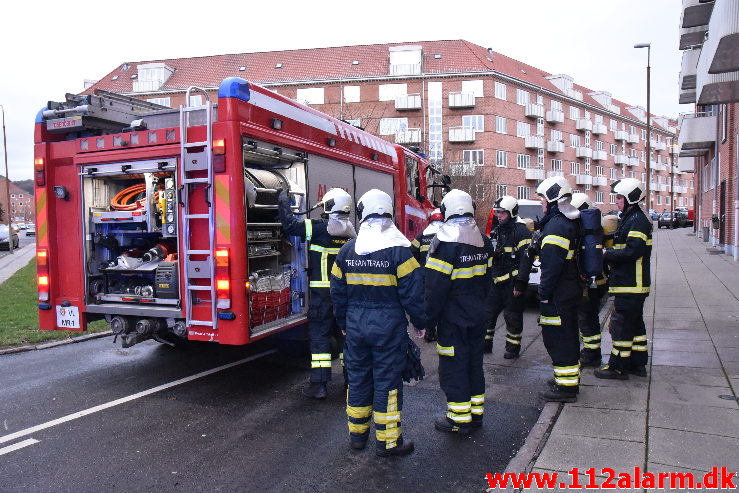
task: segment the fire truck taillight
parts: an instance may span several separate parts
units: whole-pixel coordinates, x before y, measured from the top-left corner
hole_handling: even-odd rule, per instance
[[[37,252],[37,263],[38,275],[37,279],[38,293],[38,299],[41,301],[49,301],[49,286],[48,263],[48,252],[44,249],[39,249]]]
[[[229,268],[230,264],[229,255],[229,250],[225,248],[217,248],[215,252],[216,264],[216,282],[217,304],[217,308],[222,309],[229,309],[231,306],[230,283],[230,275]]]
[[[226,152],[225,139],[215,139],[217,140],[213,140],[212,148],[213,150],[213,154],[216,155],[224,155]]]
[[[34,158],[34,170],[35,184],[40,187],[45,185],[45,162],[44,158]]]

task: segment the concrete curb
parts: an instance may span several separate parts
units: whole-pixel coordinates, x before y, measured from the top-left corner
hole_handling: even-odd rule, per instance
[[[69,344],[82,342],[111,335],[112,335],[112,331],[108,330],[102,332],[84,335],[67,339],[47,342],[36,345],[28,345],[2,349],[0,349],[0,355],[20,353],[35,350],[39,350],[48,349]]]

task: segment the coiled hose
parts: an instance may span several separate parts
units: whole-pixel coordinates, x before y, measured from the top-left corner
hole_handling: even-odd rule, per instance
[[[138,195],[146,192],[146,184],[141,183],[139,184],[133,185],[126,188],[121,191],[110,201],[110,205],[113,210],[122,211],[132,211],[142,209],[144,208],[144,203],[145,197],[130,204],[128,202]],[[155,201],[160,193],[157,190],[155,193]]]

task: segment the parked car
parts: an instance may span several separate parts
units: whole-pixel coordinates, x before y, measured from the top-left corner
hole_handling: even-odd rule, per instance
[[[657,211],[653,209],[649,209],[649,215],[652,220],[658,220],[660,215]]]
[[[10,235],[9,233],[9,229],[7,225],[3,224],[0,227],[0,249],[10,249],[10,242],[12,237],[13,248],[19,248],[19,236],[17,232],[12,228],[10,228]]]
[[[36,232],[36,229],[35,224],[31,223],[28,223],[26,226],[26,236],[35,236]]]
[[[673,228],[684,227],[687,222],[687,216],[684,215],[676,211],[677,212],[664,211],[660,216],[657,223],[658,229],[664,227],[669,228]]]
[[[694,210],[685,208],[676,208],[674,212],[681,214],[685,219],[685,226],[689,227],[693,226],[694,222]]]

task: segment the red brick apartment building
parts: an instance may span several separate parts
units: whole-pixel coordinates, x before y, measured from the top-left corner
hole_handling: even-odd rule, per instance
[[[33,194],[26,191],[17,186],[11,181],[9,184],[10,200],[6,193],[6,183],[7,179],[3,176],[0,176],[0,205],[3,211],[3,224],[6,217],[4,214],[10,211],[10,217],[12,222],[34,222],[35,203]]]
[[[680,25],[680,50],[684,50],[679,84],[681,103],[695,103],[695,113],[680,116],[679,154],[678,165],[681,170],[694,173],[696,188],[696,233],[739,261],[739,231],[737,227],[739,208],[737,164],[739,164],[739,33],[739,0],[717,0],[713,1],[683,0],[683,13]]]
[[[574,188],[587,193],[603,210],[615,209],[615,197],[610,194],[610,183],[624,176],[646,180],[647,150],[647,117],[644,108],[623,103],[604,90],[596,91],[580,86],[567,75],[554,75],[464,40],[453,40],[340,47],[212,56],[124,63],[86,90],[90,92],[98,88],[135,96],[175,108],[184,102],[185,89],[192,85],[203,87],[215,97],[219,83],[226,77],[238,76],[271,89],[366,130],[389,141],[416,147],[445,173],[451,175],[453,186],[469,191],[478,203],[479,217],[485,216],[495,198],[504,194],[533,199],[536,183],[554,173],[568,177]],[[652,115],[651,156],[651,205],[657,210],[669,209],[673,199],[678,206],[693,207],[693,177],[675,169],[677,121]],[[203,96],[194,96],[196,105]]]

